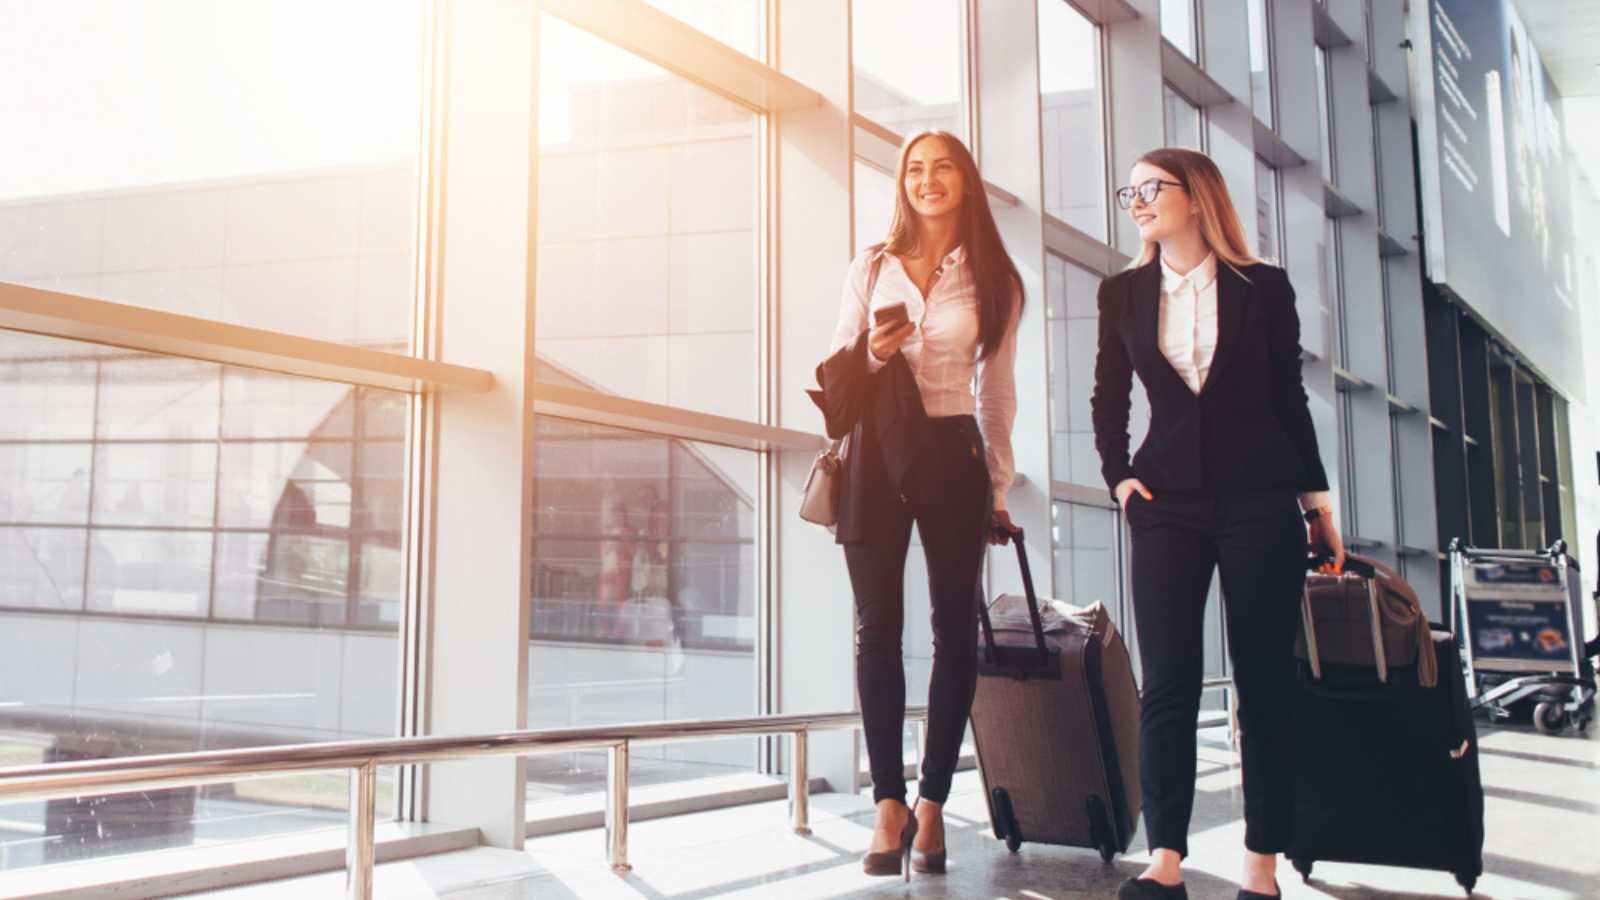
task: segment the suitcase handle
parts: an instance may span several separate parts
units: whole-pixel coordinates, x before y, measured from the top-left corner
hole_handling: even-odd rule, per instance
[[[1363,558],[1352,554],[1347,554],[1341,574],[1353,574],[1363,578],[1372,579],[1377,577],[1377,572],[1370,562]],[[1330,554],[1319,552],[1313,552],[1308,554],[1306,562],[1307,571],[1313,571],[1322,565],[1330,562],[1334,559]]]
[[[1008,538],[1015,545],[1038,656],[1037,662],[1038,666],[1051,666],[1052,657],[1045,639],[1037,597],[1025,548],[1025,533],[1020,527],[1013,530],[996,527],[995,532]],[[993,628],[986,603],[980,596],[978,605],[985,646],[985,662],[993,666],[999,653],[994,636]]]

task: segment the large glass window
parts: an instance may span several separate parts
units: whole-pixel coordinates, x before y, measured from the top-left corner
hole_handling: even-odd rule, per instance
[[[1281,259],[1280,238],[1282,227],[1279,200],[1279,172],[1257,156],[1255,161],[1256,177],[1256,191],[1258,254],[1262,259],[1277,262]]]
[[[755,642],[757,597],[754,535],[755,453],[541,416],[536,424],[534,573],[531,602],[529,728],[753,715],[756,698]],[[634,780],[640,784],[711,777],[751,769],[755,755],[747,739],[634,751]],[[531,802],[572,802],[576,793],[598,809],[605,778],[604,753],[530,757],[528,788]]]
[[[1057,597],[1080,607],[1101,602],[1121,630],[1132,633],[1131,612],[1122,602],[1120,588],[1119,513],[1112,508],[1056,501],[1052,506],[1052,527],[1054,543],[1054,577]]]
[[[1275,112],[1273,98],[1271,23],[1267,0],[1248,0],[1247,7],[1248,17],[1252,104],[1255,115],[1262,122],[1270,127],[1275,127]]]
[[[1325,217],[1323,243],[1324,291],[1333,312],[1335,341],[1334,358],[1339,367],[1348,367],[1349,361],[1347,334],[1347,320],[1343,287],[1343,262],[1341,228],[1338,220],[1330,217]]]
[[[884,241],[892,219],[896,192],[899,188],[891,175],[858,159],[854,162],[855,193],[853,211],[855,230],[855,252]],[[830,307],[830,312],[837,313],[837,307]],[[842,286],[843,272],[842,266],[840,276]]]
[[[1065,0],[1042,0],[1038,3],[1045,208],[1046,212],[1103,241],[1106,237],[1107,225],[1101,79],[1102,68],[1100,30]]]
[[[963,93],[962,8],[961,0],[872,0],[852,3],[852,56],[856,112],[904,136],[925,128],[941,129],[965,137],[962,110]]]
[[[1331,183],[1337,183],[1337,170],[1334,150],[1333,119],[1330,90],[1331,83],[1331,73],[1329,67],[1329,55],[1319,44],[1314,51],[1314,59],[1316,98],[1321,142],[1321,167],[1323,179]]]
[[[1051,408],[1052,477],[1056,480],[1097,488],[1103,487],[1099,456],[1094,446],[1093,425],[1090,410],[1098,336],[1097,294],[1100,278],[1054,254],[1047,254],[1045,283],[1048,327],[1048,380]],[[1146,416],[1130,415],[1130,427],[1144,427]],[[1143,400],[1142,388],[1135,387],[1138,402]]]
[[[1202,128],[1202,114],[1200,108],[1170,86],[1163,84],[1163,93],[1165,142],[1167,146],[1203,151]]]
[[[760,0],[645,0],[652,6],[676,18],[752,58],[761,59],[762,7]]]
[[[1197,45],[1198,47],[1195,0],[1160,0],[1160,23],[1162,36],[1187,57],[1198,60]]]
[[[189,315],[337,341],[404,351],[410,335],[423,12],[421,0],[360,0],[330,5],[306,1],[126,4],[63,0],[7,3],[0,53],[14,71],[29,73],[0,85],[0,118],[16,124],[0,172],[0,279]]]
[[[143,354],[12,332],[0,336],[0,627],[0,759],[20,763],[392,735],[397,715],[397,628],[404,602],[405,438],[409,398],[394,393]],[[0,806],[0,858],[9,867],[267,835],[308,827],[343,825],[347,780],[337,772],[227,785]],[[378,814],[392,811],[392,781],[385,781]]]
[[[539,197],[536,350],[542,362],[584,386],[629,397],[743,419],[756,417],[755,313],[757,309],[755,115],[744,108],[547,15],[541,25]]]

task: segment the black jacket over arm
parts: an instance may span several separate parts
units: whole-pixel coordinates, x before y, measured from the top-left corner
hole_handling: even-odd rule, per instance
[[[1302,492],[1329,489],[1302,380],[1298,317],[1293,290],[1283,269],[1262,263],[1236,270],[1218,260],[1218,344],[1203,390],[1196,396],[1159,348],[1160,264],[1158,260],[1104,280],[1099,291],[1099,340],[1091,405],[1096,447],[1102,460],[1102,474],[1111,490],[1125,478],[1137,477],[1153,491],[1209,489],[1222,493],[1280,489]],[[1136,373],[1147,390],[1152,418],[1146,440],[1130,461],[1128,425],[1132,379]]]
[[[913,488],[912,473],[925,439],[927,417],[915,378],[903,355],[897,352],[875,373],[867,372],[868,332],[863,332],[816,367],[816,377],[821,389],[807,392],[824,414],[827,433],[832,440],[850,436],[838,499],[837,544],[858,542],[882,531],[878,526],[886,499],[891,502]]]

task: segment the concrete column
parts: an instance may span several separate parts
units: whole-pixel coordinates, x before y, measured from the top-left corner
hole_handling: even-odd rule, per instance
[[[430,357],[491,369],[497,385],[489,394],[437,394],[426,403],[434,425],[423,441],[436,472],[421,512],[432,522],[424,535],[424,700],[423,731],[441,735],[518,729],[526,726],[528,610],[532,519],[533,356],[538,14],[532,0],[442,0],[439,11],[445,55],[434,96],[447,104],[448,116],[435,118],[438,139],[431,149],[436,171],[426,279],[431,314],[425,351]],[[425,782],[425,816],[429,821],[478,827],[490,846],[519,849],[524,839],[524,766],[520,757],[434,764]]]
[[[825,105],[785,111],[777,118],[773,159],[775,192],[771,252],[782,264],[772,267],[772,356],[776,365],[773,412],[775,424],[822,433],[822,418],[804,391],[815,386],[814,367],[826,354],[836,320],[841,289],[852,252],[853,150],[851,123],[850,6],[848,0],[811,0],[776,4],[774,66],[823,95]],[[810,452],[773,453],[771,520],[774,575],[770,632],[775,712],[826,712],[855,708],[853,597],[841,550],[828,532],[797,518],[800,495],[812,458]],[[851,732],[827,731],[810,736],[810,769],[836,790],[854,790],[857,768],[856,746]]]

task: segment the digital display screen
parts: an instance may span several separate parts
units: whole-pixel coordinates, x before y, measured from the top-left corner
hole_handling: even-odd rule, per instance
[[[1430,44],[1422,58],[1431,66],[1431,78],[1423,79],[1417,105],[1428,275],[1467,305],[1565,395],[1583,399],[1584,371],[1581,358],[1577,260],[1575,254],[1564,126],[1559,95],[1513,4],[1504,0],[1420,0],[1412,11],[1428,15],[1427,27],[1416,29]]]

